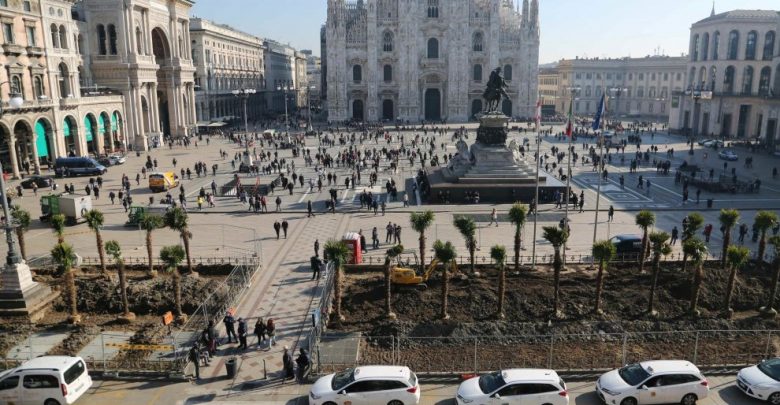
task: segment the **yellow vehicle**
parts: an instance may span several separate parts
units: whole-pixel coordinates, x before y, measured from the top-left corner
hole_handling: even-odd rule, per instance
[[[161,192],[178,187],[179,185],[179,177],[173,172],[155,172],[148,175],[149,184],[149,188],[154,192]]]
[[[432,260],[423,274],[419,273],[418,258],[416,252],[404,252],[406,253],[412,253],[414,260],[409,259],[404,264],[399,258],[399,265],[391,268],[391,283],[402,286],[419,286],[424,288],[427,287],[426,283],[432,274],[437,268],[439,261],[435,259]],[[451,265],[451,271],[456,272],[457,270],[457,264],[453,261]]]

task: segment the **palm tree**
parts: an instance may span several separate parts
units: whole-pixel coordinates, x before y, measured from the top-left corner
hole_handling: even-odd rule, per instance
[[[184,246],[184,250],[186,255],[187,267],[189,273],[194,274],[191,258],[190,245],[189,243],[192,235],[188,228],[188,215],[182,208],[176,207],[166,212],[165,217],[165,225],[175,231],[179,232]]]
[[[769,244],[773,245],[775,250],[774,254],[773,269],[772,283],[770,287],[770,292],[768,302],[766,306],[760,309],[763,316],[768,317],[774,317],[777,313],[774,308],[775,299],[777,292],[777,287],[780,280],[780,236],[772,236],[769,240]]]
[[[731,301],[738,270],[747,263],[750,251],[747,247],[741,246],[730,246],[727,252],[727,261],[730,271],[724,304],[724,316],[730,319],[733,314],[733,310],[731,307]]]
[[[31,215],[28,211],[19,206],[14,206],[11,212],[12,217],[16,227],[16,232],[18,240],[21,257],[25,260],[27,260],[25,239],[24,237],[25,233],[29,228],[31,224]]]
[[[57,243],[60,244],[64,243],[65,224],[66,220],[65,216],[62,214],[56,214],[51,216],[51,224],[55,234],[57,238]]]
[[[105,250],[113,259],[116,265],[119,279],[120,294],[123,308],[123,313],[120,317],[120,320],[130,322],[135,319],[135,314],[130,312],[127,294],[127,286],[124,262],[122,255],[121,248],[118,242],[114,240],[110,240],[105,243]]]
[[[445,320],[450,318],[447,311],[448,307],[449,279],[448,270],[452,263],[456,258],[456,252],[454,247],[451,242],[442,243],[439,239],[433,245],[435,257],[443,266],[442,278],[441,301],[441,318]]]
[[[769,211],[760,211],[755,215],[754,225],[760,235],[757,256],[757,261],[763,262],[766,249],[767,235],[767,231],[777,223],[778,217],[776,213]]]
[[[338,323],[345,319],[341,311],[343,280],[343,265],[347,262],[350,255],[350,249],[344,242],[331,239],[326,242],[323,249],[323,253],[326,260],[334,261],[334,316]]]
[[[426,264],[425,262],[426,242],[425,232],[432,224],[435,217],[433,212],[429,210],[425,211],[411,213],[410,218],[411,225],[414,230],[420,234],[419,241],[420,267],[420,274],[424,273]]]
[[[731,240],[731,231],[738,222],[740,215],[738,211],[734,209],[722,209],[719,216],[719,220],[724,231],[723,240],[723,244],[721,256],[721,266],[725,268],[726,266],[727,251]]]
[[[682,243],[684,244],[685,241],[695,236],[704,224],[704,219],[702,215],[694,212],[687,215],[687,226],[684,227],[682,234]],[[688,255],[683,249],[682,271],[685,272],[687,269],[687,265]]]
[[[163,218],[157,215],[146,213],[140,217],[139,224],[141,229],[145,230],[146,236],[146,244],[148,259],[148,274],[153,277],[157,274],[154,269],[153,260],[153,253],[152,232],[157,229],[161,228],[164,224]]]
[[[506,268],[505,264],[506,258],[506,248],[500,245],[496,245],[491,248],[490,256],[495,262],[499,269],[499,278],[498,301],[498,309],[497,314],[500,319],[505,317],[504,311],[506,290]]]
[[[610,240],[604,240],[595,243],[592,248],[592,252],[594,260],[598,261],[599,265],[596,282],[596,292],[594,306],[594,313],[599,314],[603,312],[600,307],[601,305],[601,298],[604,282],[604,272],[608,263],[613,259],[616,253],[616,247]]]
[[[174,291],[175,314],[180,321],[185,319],[182,309],[181,284],[181,275],[179,270],[179,266],[182,262],[184,260],[185,252],[180,245],[164,246],[160,252],[160,258],[165,264],[166,268],[172,275]]]
[[[521,231],[526,221],[527,217],[528,209],[526,205],[520,203],[516,203],[509,209],[509,218],[511,223],[515,225],[514,244],[514,268],[515,272],[519,272],[519,262],[521,242]]]
[[[562,313],[560,309],[560,276],[563,266],[561,255],[561,248],[566,242],[568,238],[568,234],[566,231],[555,226],[547,226],[543,228],[543,238],[547,240],[554,247],[554,259],[553,263],[554,273],[554,292],[553,315],[556,317],[561,317]]]
[[[61,242],[54,246],[51,252],[52,258],[62,268],[65,283],[64,286],[67,293],[67,300],[70,314],[68,319],[69,323],[79,323],[81,318],[78,312],[77,301],[77,293],[75,279],[75,275],[73,269],[75,262],[75,253],[71,245]]]
[[[385,310],[386,316],[390,319],[395,319],[397,315],[392,312],[391,303],[391,281],[392,261],[398,257],[399,255],[403,253],[404,249],[403,245],[398,244],[390,248],[386,251],[385,264]]]
[[[658,280],[660,272],[660,260],[662,255],[665,256],[671,253],[672,249],[669,243],[670,235],[665,232],[653,232],[649,234],[649,240],[651,244],[653,254],[652,271],[652,277],[648,308],[648,312],[651,316],[655,316],[658,314],[655,310],[655,294],[657,287]]]
[[[474,220],[470,217],[459,215],[454,218],[454,224],[464,239],[467,248],[469,252],[470,262],[470,272],[474,274],[475,270],[476,232],[476,225]]]
[[[647,210],[642,210],[635,216],[635,223],[641,228],[643,232],[641,253],[639,259],[639,263],[640,267],[639,271],[641,274],[644,270],[644,263],[648,253],[648,238],[649,230],[656,222],[655,214]]]
[[[95,209],[92,209],[84,214],[84,217],[88,226],[95,234],[98,253],[101,267],[101,271],[104,275],[107,274],[105,259],[105,252],[101,233],[101,229],[104,224],[104,217],[103,213]]]
[[[699,316],[698,305],[699,294],[703,280],[703,265],[705,257],[707,253],[707,247],[705,243],[696,237],[692,237],[683,242],[683,251],[691,260],[694,266],[694,270],[692,280],[692,287],[690,307],[690,314],[693,316]]]

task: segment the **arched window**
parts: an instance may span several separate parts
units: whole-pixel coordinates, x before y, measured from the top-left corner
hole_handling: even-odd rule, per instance
[[[763,55],[762,60],[770,60],[773,58],[775,42],[775,35],[776,37],[775,31],[770,31],[765,34],[765,38],[763,51]]]
[[[755,60],[756,56],[757,38],[757,31],[750,31],[747,36],[746,48],[745,55],[745,60]]]
[[[427,15],[428,18],[438,18],[439,16],[439,0],[428,0]]]
[[[383,51],[386,52],[392,52],[394,43],[393,42],[393,34],[388,31],[383,34]]]
[[[697,88],[703,90],[705,87],[707,80],[707,70],[705,67],[701,67],[699,71],[699,74],[697,83]]]
[[[717,31],[713,34],[712,41],[712,60],[718,60],[719,58],[719,49],[720,35],[719,31]]]
[[[585,91],[585,97],[590,97],[591,95],[591,86],[587,85]]]
[[[109,48],[111,56],[112,55],[116,55],[118,54],[117,45],[117,34],[115,26],[112,24],[108,26]]]
[[[710,70],[709,79],[710,83],[709,84],[708,90],[713,91],[715,91],[716,77],[717,70],[715,66],[712,66]]]
[[[97,27],[98,47],[98,51],[99,55],[105,55],[107,54],[106,41],[106,32],[105,27],[101,24],[100,23]]]
[[[23,99],[24,97],[24,89],[23,89],[21,77],[18,75],[13,75],[11,78],[11,86],[12,92],[18,93]]]
[[[655,99],[657,94],[657,91],[655,87],[650,87],[648,97],[651,99]]]
[[[84,49],[83,46],[83,36],[80,34],[79,34],[76,39],[77,47],[78,47],[77,52],[80,54],[82,54]]]
[[[384,82],[389,83],[391,83],[393,79],[393,70],[391,65],[384,65],[383,72],[383,74]]]
[[[751,95],[753,80],[754,70],[752,66],[746,66],[743,71],[742,94],[747,95]]]
[[[504,79],[507,81],[511,81],[513,76],[513,72],[512,65],[508,64],[504,66]]]
[[[695,79],[695,67],[691,67],[690,70],[688,77],[689,87],[693,88],[694,87]]]
[[[139,55],[143,55],[143,44],[142,33],[140,27],[136,27],[136,33],[135,31],[136,39],[136,50]],[[209,63],[211,62],[208,57],[208,53],[209,51],[207,49],[207,58],[206,62]]]
[[[354,65],[353,68],[353,82],[358,83],[362,81],[362,67],[359,65]]]
[[[644,96],[644,87],[642,86],[638,86],[636,94],[637,98],[643,98]]]
[[[435,38],[430,38],[427,43],[427,57],[431,59],[437,59],[439,56],[439,43],[437,39]]]
[[[63,98],[67,98],[71,94],[70,89],[69,80],[70,80],[68,68],[64,62],[59,65],[59,74],[58,79],[59,83],[60,97]]]
[[[727,57],[728,60],[736,60],[738,55],[739,35],[739,31],[734,30],[729,33]]]
[[[728,94],[734,92],[734,86],[735,70],[734,66],[728,66],[725,71],[724,78],[724,83],[723,92]]]
[[[700,38],[698,34],[696,34],[693,39],[691,53],[691,57],[694,62],[698,60],[700,42]]]
[[[709,33],[704,33],[702,37],[702,45],[701,43],[702,48],[701,53],[701,60],[704,61],[708,60],[709,46],[710,38]]]
[[[40,99],[44,94],[42,81],[40,76],[35,76],[33,79],[33,85],[34,95],[35,99]]]
[[[68,37],[66,29],[64,25],[59,26],[60,47],[64,49],[68,49]]]
[[[483,34],[480,32],[478,32],[474,34],[473,39],[473,51],[476,52],[482,52],[483,50]]]
[[[475,64],[473,68],[473,80],[476,82],[481,82],[482,80],[482,65],[480,64]]]
[[[759,88],[759,95],[764,96],[768,95],[770,87],[771,77],[771,67],[767,66],[762,69],[760,73]]]
[[[54,49],[60,48],[59,33],[59,32],[58,28],[56,24],[51,24],[50,28],[51,32],[52,45]]]

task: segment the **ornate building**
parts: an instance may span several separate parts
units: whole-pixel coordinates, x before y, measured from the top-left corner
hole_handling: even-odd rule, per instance
[[[507,115],[518,117],[533,117],[537,98],[537,79],[539,44],[539,0],[523,0],[522,11],[515,8],[511,0],[328,0],[328,12],[325,33],[326,50],[323,54],[323,69],[327,82],[327,104],[329,120],[338,121],[352,119],[363,121],[394,120],[465,121],[483,109],[482,93],[491,70],[500,66],[510,86],[510,100],[503,102],[502,109]]]

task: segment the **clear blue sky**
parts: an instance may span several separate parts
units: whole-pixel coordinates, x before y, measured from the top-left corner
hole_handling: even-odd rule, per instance
[[[712,5],[712,0],[540,0],[541,32],[540,62],[544,63],[577,56],[586,57],[609,57],[632,56],[639,57],[654,53],[657,48],[667,55],[677,55],[687,51],[690,24],[709,16]],[[319,55],[319,30],[326,17],[326,0],[196,0],[193,15],[229,25],[252,34],[290,44],[299,49],[311,49]],[[780,10],[780,0],[715,0],[716,13],[734,9],[769,9]]]

